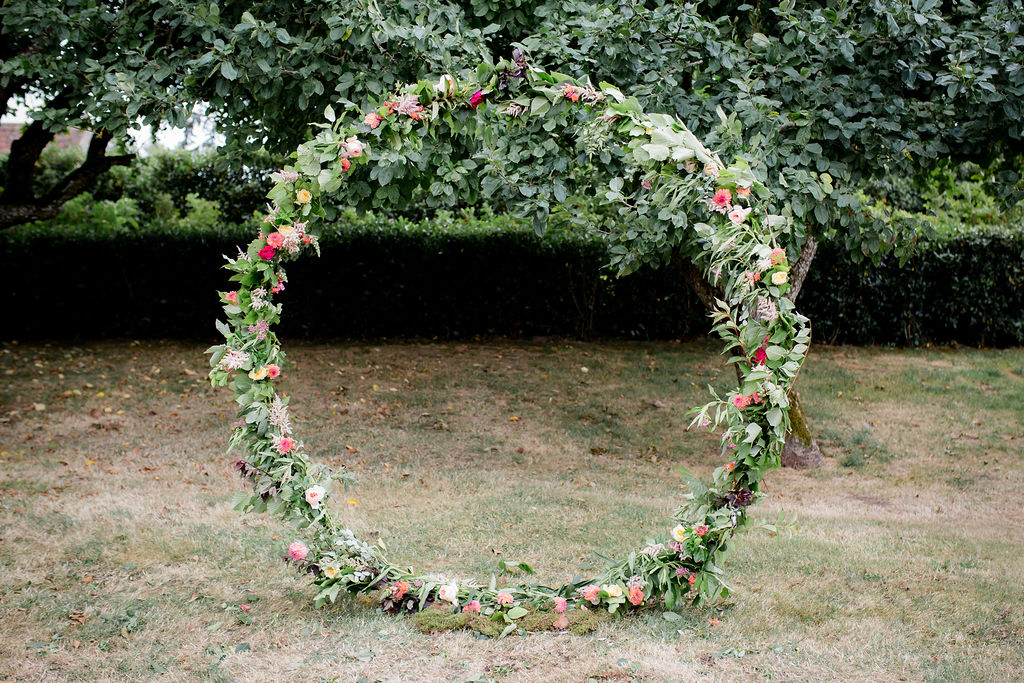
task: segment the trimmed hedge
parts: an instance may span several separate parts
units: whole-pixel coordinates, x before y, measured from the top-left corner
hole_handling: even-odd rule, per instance
[[[361,218],[322,237],[323,256],[290,266],[288,289],[279,296],[286,308],[281,335],[329,338],[512,336],[559,335],[582,337],[677,338],[705,336],[710,324],[702,307],[672,268],[644,271],[619,280],[607,272],[601,240],[554,231],[541,237],[506,217],[444,217],[419,223]],[[215,230],[89,229],[60,231],[33,226],[9,232],[0,255],[5,281],[6,338],[210,337],[220,308],[215,292],[229,288],[220,254],[230,254],[251,235],[250,229],[234,227]],[[852,263],[842,247],[822,246],[800,299],[801,309],[813,320],[817,342],[901,344],[950,343],[1003,346],[1024,344],[1024,234],[1006,231],[964,234],[932,243],[902,268],[891,258],[876,266]]]

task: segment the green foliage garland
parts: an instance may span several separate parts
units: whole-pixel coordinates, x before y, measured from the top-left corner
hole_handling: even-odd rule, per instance
[[[735,532],[748,524],[748,507],[757,499],[764,472],[777,466],[789,423],[787,390],[799,371],[810,337],[808,322],[787,299],[789,260],[774,238],[789,226],[783,217],[768,214],[759,199],[771,196],[741,160],[727,167],[676,118],[643,112],[638,103],[607,83],[598,87],[528,67],[520,55],[514,61],[482,66],[473,82],[458,82],[451,77],[404,86],[375,109],[338,118],[330,107],[317,137],[299,146],[295,164],[276,174],[264,231],[226,264],[238,288],[222,294],[227,323],[217,322],[226,343],[210,348],[212,385],[230,387],[240,408],[230,445],[245,452],[235,465],[253,490],[234,495],[237,510],[277,514],[306,534],[289,546],[290,559],[314,576],[317,606],[335,601],[341,593],[374,593],[386,611],[416,610],[434,602],[504,620],[510,631],[531,606],[562,612],[571,607],[602,606],[612,613],[664,599],[667,607],[712,601],[729,594],[719,563]],[[700,244],[699,262],[710,279],[724,286],[713,329],[723,340],[743,378],[739,389],[693,410],[693,425],[722,431],[723,463],[707,484],[688,476],[690,492],[674,514],[671,532],[611,564],[599,577],[554,588],[537,585],[498,589],[494,583],[445,582],[390,563],[383,542],[373,545],[361,541],[325,503],[333,483],[351,481],[349,473],[312,463],[302,442],[293,437],[286,398],[277,393],[274,381],[281,373],[285,357],[272,326],[280,320],[281,306],[272,299],[288,282],[281,264],[310,249],[319,251],[315,227],[330,208],[323,203],[345,185],[367,175],[388,190],[381,174],[422,162],[423,141],[470,134],[483,139],[481,185],[486,195],[500,195],[543,220],[551,206],[538,204],[538,193],[561,201],[594,178],[592,162],[615,173],[602,197],[637,227],[625,229],[612,255],[619,272],[628,272],[654,256],[650,245],[675,245],[688,238]],[[536,176],[516,149],[529,149],[538,139],[563,151],[565,173]],[[451,158],[435,164],[444,183],[477,170],[477,162]]]

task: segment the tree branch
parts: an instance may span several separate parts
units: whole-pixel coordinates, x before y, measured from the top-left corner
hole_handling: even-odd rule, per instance
[[[8,176],[9,182],[0,198],[0,229],[7,229],[27,222],[51,219],[58,214],[64,203],[88,188],[100,175],[116,165],[128,165],[135,155],[106,156],[105,151],[111,139],[110,133],[102,129],[95,133],[90,141],[86,158],[80,166],[69,173],[44,195],[38,198],[32,193],[31,177],[41,149],[36,153],[30,170],[21,172],[27,177],[27,184],[22,178],[12,177],[20,166],[8,162]],[[22,165],[38,144],[38,140],[30,140],[24,147],[24,158],[19,161]],[[34,122],[28,129],[33,129],[39,122]],[[14,159],[14,144],[10,160]],[[50,132],[49,139],[54,137]],[[12,187],[18,189],[14,193]]]
[[[788,298],[792,301],[795,301],[801,290],[810,268],[818,247],[818,243],[813,236],[808,236],[800,255],[797,260],[793,265],[790,272],[790,278],[791,288],[788,294]]]

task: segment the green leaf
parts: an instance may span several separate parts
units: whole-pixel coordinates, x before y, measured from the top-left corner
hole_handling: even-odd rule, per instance
[[[234,66],[230,62],[226,61],[221,63],[220,71],[223,77],[231,81],[236,80],[238,73]]]
[[[514,620],[519,619],[525,616],[529,613],[528,610],[520,606],[515,606],[507,612],[509,618]]]

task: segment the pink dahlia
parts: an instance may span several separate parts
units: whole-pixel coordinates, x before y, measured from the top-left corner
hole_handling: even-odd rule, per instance
[[[299,560],[305,559],[308,554],[308,547],[300,541],[296,541],[291,543],[288,548],[290,556],[294,559]]]

